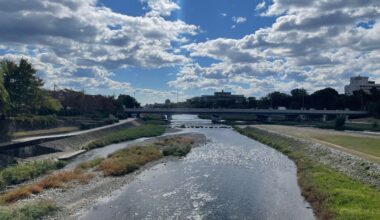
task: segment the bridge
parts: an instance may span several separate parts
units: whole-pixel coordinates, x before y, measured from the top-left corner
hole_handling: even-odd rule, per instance
[[[335,116],[342,115],[347,117],[363,117],[369,114],[367,111],[336,110],[294,110],[288,109],[284,110],[272,109],[221,109],[199,108],[128,108],[124,111],[129,114],[163,114],[167,115],[182,114],[204,114],[221,115],[225,114],[246,115],[253,115],[265,117],[269,118],[273,115],[296,116],[300,116],[304,117],[311,116],[321,116],[324,122],[328,116]]]

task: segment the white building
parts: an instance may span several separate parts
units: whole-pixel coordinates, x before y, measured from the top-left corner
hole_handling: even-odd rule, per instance
[[[357,77],[351,77],[349,85],[345,86],[345,94],[348,95],[353,95],[353,92],[356,91],[362,90],[367,93],[369,94],[371,90],[371,89],[375,87],[376,89],[380,90],[380,84],[376,84],[375,81],[369,81],[369,77],[355,76]]]

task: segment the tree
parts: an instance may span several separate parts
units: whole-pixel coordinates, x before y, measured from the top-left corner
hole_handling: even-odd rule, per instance
[[[127,108],[133,108],[140,107],[140,103],[137,102],[136,99],[128,95],[119,95],[117,99],[117,102]]]
[[[324,109],[324,108],[333,110],[337,108],[338,98],[339,100],[339,95],[337,91],[335,89],[331,88],[324,88],[326,89],[319,90],[313,93],[310,97],[310,102],[312,107],[318,109]]]
[[[298,109],[306,107],[305,106],[305,101],[307,98],[308,94],[306,90],[302,88],[300,89],[299,88],[291,90],[291,99],[290,108],[294,109]]]
[[[271,107],[273,108],[277,108],[281,106],[284,107],[289,107],[290,103],[290,96],[287,94],[276,91],[268,94],[268,97],[271,102]]]
[[[11,114],[26,113],[35,113],[38,109],[38,100],[41,99],[41,88],[43,84],[42,80],[36,76],[36,71],[28,61],[24,59],[21,59],[18,65],[11,61],[3,61],[2,66],[4,77],[4,85],[9,95],[11,103]]]
[[[335,120],[335,129],[338,130],[342,130],[344,127],[346,121],[346,117],[342,115],[339,115]]]
[[[40,99],[39,108],[38,113],[43,115],[52,114],[58,113],[62,108],[62,106],[59,100],[56,99],[49,95],[48,92],[44,91],[44,94],[42,95],[42,99]]]
[[[6,71],[6,66],[5,66],[2,61],[0,68],[0,117],[1,115],[5,116],[7,113],[9,109],[10,103],[9,95],[4,85],[4,75]]]

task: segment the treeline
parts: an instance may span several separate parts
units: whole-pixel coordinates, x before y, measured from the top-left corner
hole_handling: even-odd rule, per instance
[[[11,61],[4,61],[0,62],[0,118],[4,119],[7,117],[15,117],[29,115],[49,115],[54,114],[64,116],[87,115],[94,115],[104,116],[122,114],[123,107],[139,107],[140,105],[134,98],[128,95],[121,95],[116,98],[114,96],[92,95],[88,95],[83,92],[66,89],[57,91],[50,91],[43,88],[44,81],[35,74],[37,72],[27,60],[21,59],[18,64]]]
[[[310,94],[304,89],[300,89],[294,89],[290,91],[290,94],[283,93],[278,91],[267,94],[266,96],[259,99],[252,97],[246,98],[243,102],[239,103],[232,101],[221,101],[214,103],[198,101],[193,100],[186,103],[179,103],[178,106],[185,107],[212,108],[255,108],[266,109],[271,108],[276,109],[280,107],[284,107],[288,109],[320,109],[335,110],[339,109],[362,110],[368,110],[372,116],[380,117],[380,91],[373,88],[369,94],[363,91],[357,91],[352,95],[339,94],[336,90],[329,88],[322,89]]]

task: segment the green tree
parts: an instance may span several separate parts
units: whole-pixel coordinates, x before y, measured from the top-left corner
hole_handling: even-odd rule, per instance
[[[39,100],[41,99],[41,88],[43,84],[42,80],[36,76],[36,71],[28,61],[24,59],[21,59],[18,65],[11,61],[4,61],[2,64],[4,70],[4,85],[9,95],[11,103],[11,114],[28,113],[35,113],[38,109]]]
[[[4,85],[4,75],[6,71],[6,66],[1,63],[0,62],[1,67],[0,65],[0,115],[6,115],[9,109],[10,102],[9,95]]]
[[[117,99],[117,102],[127,108],[129,108],[140,107],[140,103],[137,102],[136,99],[128,95],[119,95]]]

